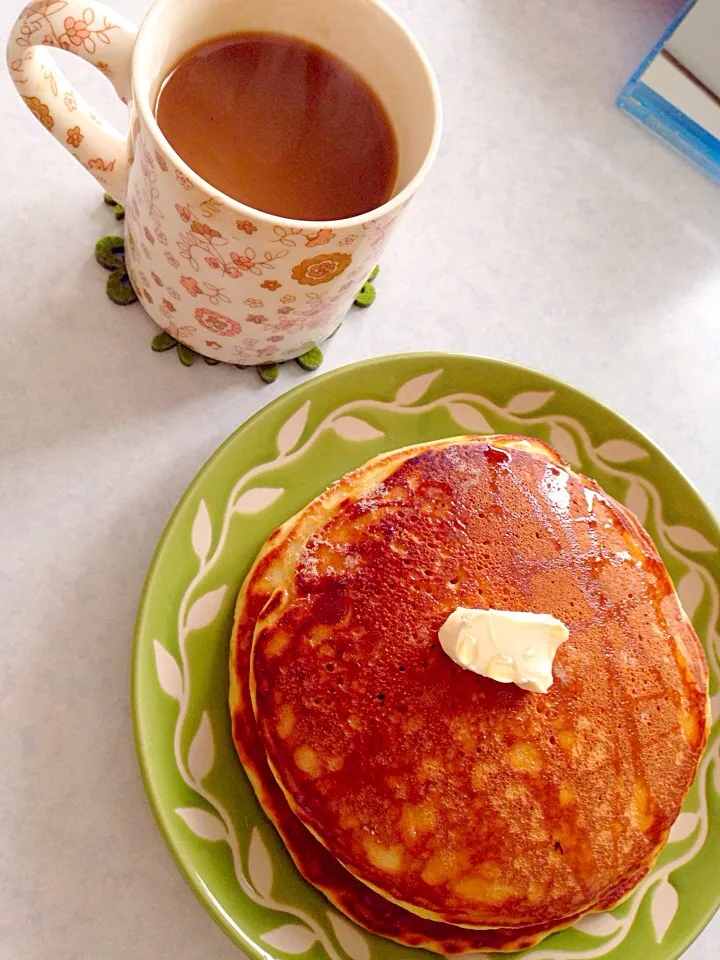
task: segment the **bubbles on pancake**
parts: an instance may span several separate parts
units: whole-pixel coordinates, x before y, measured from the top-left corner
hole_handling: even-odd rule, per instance
[[[301,555],[296,568],[299,577],[306,581],[317,579],[319,576],[319,571],[318,560],[309,550],[307,546]]]
[[[384,483],[379,483],[361,497],[355,502],[354,509],[361,513],[371,513],[380,507],[385,505],[385,499],[386,487]]]

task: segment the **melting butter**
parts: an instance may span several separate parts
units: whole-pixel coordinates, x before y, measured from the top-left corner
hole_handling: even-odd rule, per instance
[[[546,694],[553,682],[552,666],[557,649],[568,639],[569,631],[565,624],[551,615],[497,610],[481,610],[458,607],[447,619],[438,632],[440,643],[446,654],[461,667],[502,683],[514,683],[524,690]]]

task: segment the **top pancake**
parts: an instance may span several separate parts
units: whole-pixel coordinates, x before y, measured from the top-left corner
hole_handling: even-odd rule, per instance
[[[446,956],[470,952],[490,952],[528,949],[554,930],[571,924],[577,916],[540,925],[506,928],[475,928],[461,927],[419,916],[384,897],[351,874],[339,862],[296,817],[270,769],[253,712],[249,686],[250,656],[256,621],[274,591],[274,587],[267,574],[273,567],[277,551],[291,531],[295,543],[302,542],[304,530],[313,531],[318,512],[332,507],[345,498],[343,484],[337,484],[272,535],[261,550],[239,593],[230,652],[230,703],[233,739],[239,756],[264,811],[273,822],[302,875],[326,895],[337,908],[370,931],[407,945],[426,949]],[[651,866],[648,862],[635,876],[625,878],[602,902],[595,904],[593,909],[610,909],[627,896]],[[363,483],[378,481],[406,457],[402,451],[376,459],[374,469],[363,469]]]
[[[584,911],[642,873],[658,854],[689,787],[708,731],[706,664],[699,643],[681,608],[657,551],[634,517],[591,482],[575,474],[546,445],[523,438],[496,437],[437,442],[371,464],[340,481],[346,498],[315,501],[277,536],[266,576],[276,590],[256,624],[250,691],[270,766],[298,818],[357,878],[421,916],[469,926],[521,926],[547,923]],[[554,615],[569,625],[570,637],[557,654],[550,694],[532,694],[464,671],[443,654],[436,630],[456,606],[526,610]]]

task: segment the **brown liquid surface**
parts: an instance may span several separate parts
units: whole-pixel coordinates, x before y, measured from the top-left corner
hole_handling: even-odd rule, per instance
[[[173,148],[194,171],[218,190],[247,205],[275,215],[304,220],[335,220],[366,213],[390,199],[397,172],[397,143],[388,116],[374,92],[351,68],[324,50],[295,38],[271,34],[240,34],[225,37],[203,45],[186,55],[168,76],[161,89],[155,110],[158,124]]]

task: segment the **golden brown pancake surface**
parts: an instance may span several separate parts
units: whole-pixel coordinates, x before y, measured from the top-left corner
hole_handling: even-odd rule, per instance
[[[456,924],[513,928],[550,924],[606,903],[641,879],[662,846],[691,782],[707,733],[707,674],[703,654],[654,546],[633,516],[537,441],[498,437],[428,445],[415,456],[410,451],[384,480],[347,497],[328,514],[317,512],[314,535],[301,542],[289,532],[264,574],[274,592],[257,624],[252,667],[256,719],[271,768],[295,814],[336,858],[366,884],[419,915]],[[555,657],[555,683],[547,695],[529,693],[464,671],[443,654],[436,630],[456,606],[549,612],[569,625],[570,637]]]

